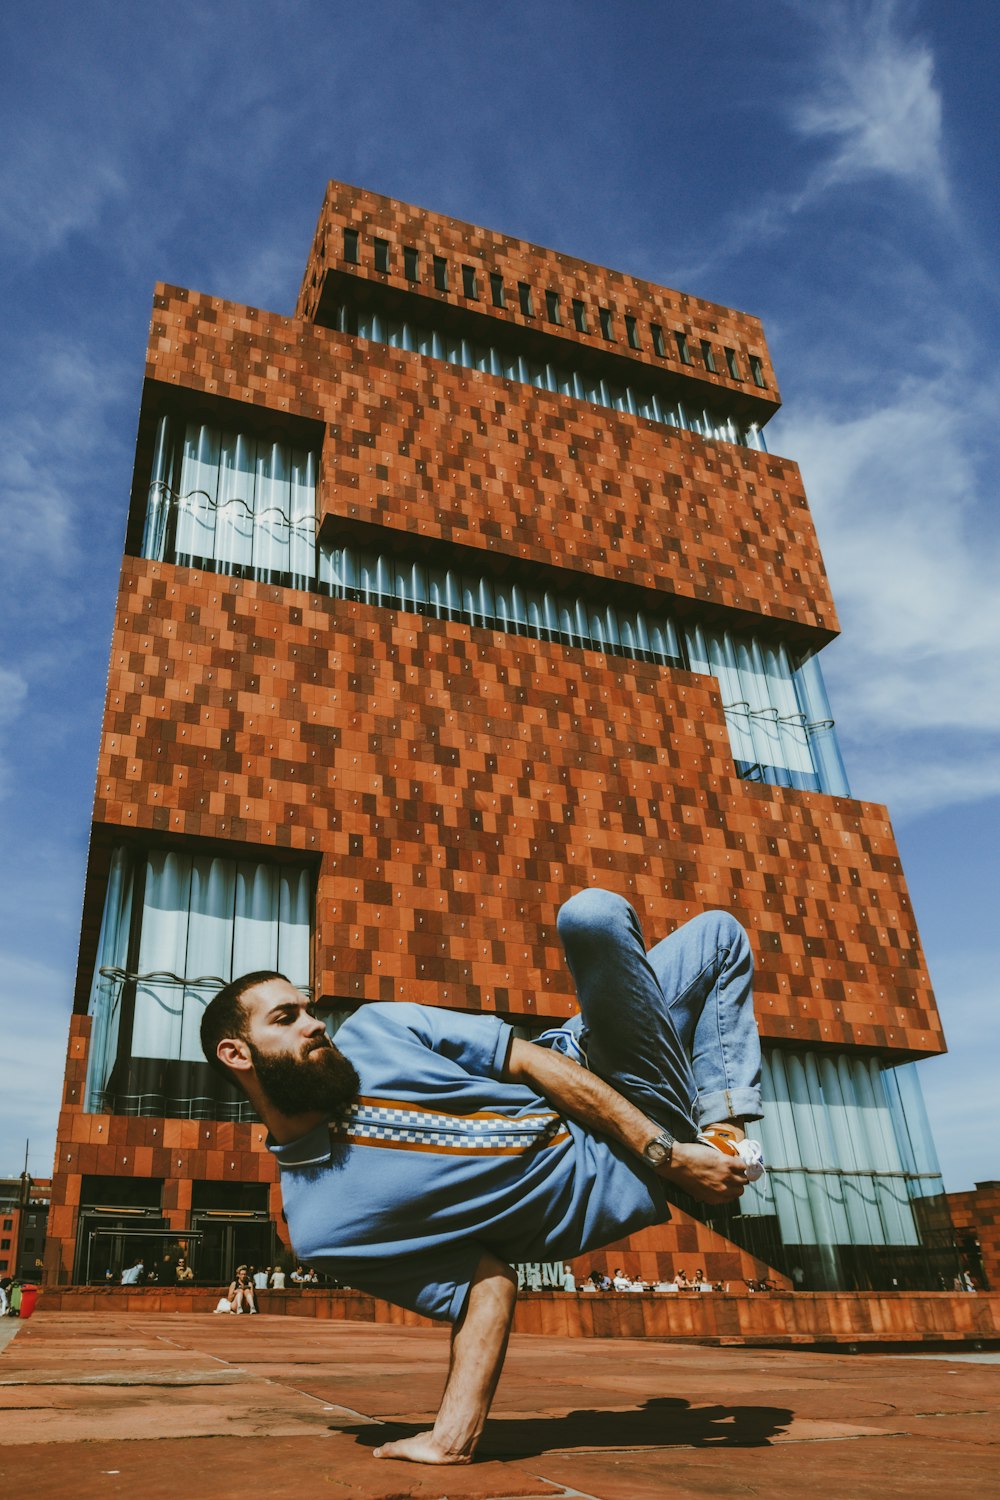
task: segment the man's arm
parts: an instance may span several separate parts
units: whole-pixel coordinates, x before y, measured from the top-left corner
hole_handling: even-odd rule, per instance
[[[374,1450],[375,1458],[393,1458],[428,1464],[467,1464],[471,1461],[487,1417],[503,1364],[517,1293],[517,1280],[513,1269],[488,1252],[484,1252],[477,1266],[462,1315],[453,1327],[450,1366],[442,1401],[432,1430],[406,1439],[389,1442]]]
[[[550,1049],[514,1038],[511,1045],[503,1077],[508,1081],[525,1085],[546,1098],[558,1111],[598,1134],[608,1136],[640,1158],[645,1146],[660,1133],[660,1127],[598,1076]],[[747,1183],[745,1163],[739,1158],[727,1156],[710,1146],[675,1141],[670,1166],[658,1169],[658,1174],[703,1202],[730,1202],[741,1195]]]

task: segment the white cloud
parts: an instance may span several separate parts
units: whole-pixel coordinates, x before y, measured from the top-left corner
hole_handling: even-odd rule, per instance
[[[21,674],[16,670],[0,666],[0,727],[6,727],[20,712],[27,694],[27,685]]]
[[[833,155],[822,167],[812,185],[813,192],[838,183],[848,183],[871,177],[898,178],[944,204],[949,192],[942,146],[942,100],[934,78],[934,58],[924,42],[903,36],[897,27],[898,7],[894,0],[881,0],[869,9],[824,7],[823,32],[826,41],[814,90],[796,108],[793,119],[801,134],[833,143]]]
[[[10,773],[4,754],[4,734],[13,724],[22,712],[27,698],[28,686],[21,672],[15,669],[0,666],[0,799],[9,791]]]
[[[0,422],[0,519],[4,534],[3,568],[16,573],[19,567],[43,564],[46,572],[63,570],[75,557],[76,540],[74,528],[84,503],[90,464],[95,455],[107,456],[109,443],[106,413],[119,396],[119,380],[105,362],[100,365],[90,352],[76,344],[52,340],[31,351],[13,350],[7,358],[19,364],[19,382]]]
[[[855,416],[837,417],[820,405],[804,406],[783,424],[783,445],[799,459],[845,636],[823,661],[857,794],[889,799],[895,811],[905,813],[991,795],[1000,790],[1000,611],[991,607],[1000,568],[1000,541],[979,471],[982,424],[995,395],[957,377],[933,382],[910,382],[891,398]]]
[[[936,997],[945,1023],[949,1054],[920,1064],[922,1087],[946,1186],[950,1192],[970,1189],[976,1181],[993,1180],[998,1176],[992,1137],[996,1107],[996,1049],[984,1045],[984,1039],[993,1035],[997,1000],[993,955],[984,949],[964,954],[951,952],[932,966]]]
[[[16,246],[20,254],[28,253],[33,257],[59,249],[72,233],[93,230],[111,201],[123,196],[127,187],[121,168],[103,145],[81,136],[79,131],[42,124],[36,119],[18,135],[11,133],[0,166],[0,233]]]
[[[827,149],[814,169],[795,186],[769,189],[765,182],[756,184],[752,203],[733,214],[723,235],[716,234],[711,248],[686,263],[672,265],[666,279],[673,285],[697,284],[713,268],[766,241],[784,236],[802,212],[820,210],[831,191],[873,179],[893,181],[930,200],[938,217],[950,222],[950,190],[944,148],[942,97],[934,77],[934,57],[926,43],[901,33],[897,0],[874,0],[874,4],[810,6],[804,16],[817,27],[816,47],[806,86],[788,109],[788,119],[798,135]]]
[[[57,1117],[61,1096],[71,1002],[64,971],[39,960],[4,951],[0,968],[3,975],[3,1046],[0,1050],[0,1175],[21,1170],[26,1139],[31,1141],[30,1169],[35,1176],[51,1175]]]

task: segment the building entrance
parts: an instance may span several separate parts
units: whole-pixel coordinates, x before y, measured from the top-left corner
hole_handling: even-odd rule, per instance
[[[275,1259],[275,1242],[274,1227],[266,1215],[247,1214],[238,1216],[207,1213],[194,1217],[192,1239],[197,1242],[197,1259],[194,1265],[196,1281],[225,1286],[231,1281],[238,1266],[244,1265],[259,1268],[271,1266]]]

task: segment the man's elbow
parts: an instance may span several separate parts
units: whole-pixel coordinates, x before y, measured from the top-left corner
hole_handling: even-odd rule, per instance
[[[522,1085],[536,1089],[537,1081],[532,1063],[538,1061],[538,1054],[544,1051],[533,1044],[515,1037],[511,1042],[506,1061],[502,1071],[503,1080],[510,1083]]]

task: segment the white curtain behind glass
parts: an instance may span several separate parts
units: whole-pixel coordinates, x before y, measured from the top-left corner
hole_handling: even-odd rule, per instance
[[[294,586],[307,587],[315,577],[315,511],[316,461],[313,452],[281,442],[193,422],[185,424],[178,444],[170,417],[162,417],[158,427],[142,554],[168,561],[190,559],[209,564],[221,572],[237,569],[289,575]]]
[[[793,1052],[768,1048],[761,1069],[765,1117],[748,1128],[761,1141],[770,1170],[762,1183],[751,1184],[740,1203],[743,1214],[777,1214],[783,1241],[789,1245],[916,1245],[920,1243],[904,1174],[909,1169],[900,1152],[889,1098],[878,1059],[831,1053]]]
[[[127,963],[133,892],[133,863],[129,852],[119,847],[112,855],[103,917],[98,943],[94,976],[87,1010],[92,1019],[87,1082],[87,1111],[98,1111],[101,1107],[100,1095],[105,1088],[117,1054],[122,1001],[123,979],[119,976],[101,973],[102,969],[125,971]]]
[[[293,984],[308,991],[310,980],[311,889],[308,870],[151,850],[148,856],[137,972],[151,977],[137,981],[132,1044],[132,1056],[191,1062],[202,1062],[199,1035],[202,1012],[221,982],[254,969],[277,969],[286,973]]]

